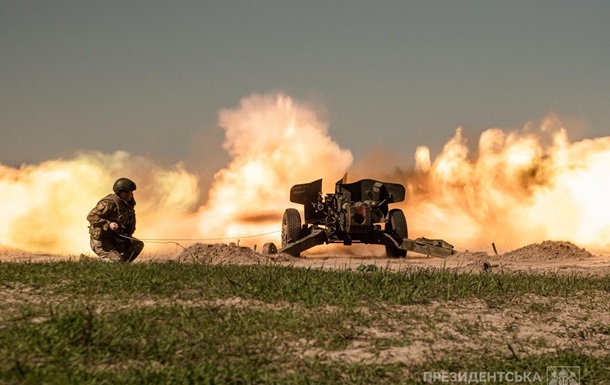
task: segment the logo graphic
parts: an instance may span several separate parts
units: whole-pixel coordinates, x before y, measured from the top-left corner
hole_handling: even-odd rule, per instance
[[[580,385],[580,366],[547,366],[547,385]]]

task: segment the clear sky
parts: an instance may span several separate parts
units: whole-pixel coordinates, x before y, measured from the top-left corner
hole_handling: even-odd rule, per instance
[[[322,109],[332,137],[340,146],[351,150],[357,160],[372,147],[383,147],[412,157],[416,146],[429,145],[434,155],[453,134],[457,126],[463,126],[465,135],[475,141],[481,131],[491,127],[521,127],[526,122],[539,120],[554,112],[569,126],[573,140],[610,134],[610,1],[407,1],[201,0],[167,1],[90,0],[20,1],[0,0],[0,163],[11,166],[70,156],[76,150],[114,151],[124,150],[169,164],[179,161],[208,162],[215,168],[228,158],[222,147],[223,131],[217,127],[218,111],[237,106],[241,99],[254,93],[265,94],[279,92]]]

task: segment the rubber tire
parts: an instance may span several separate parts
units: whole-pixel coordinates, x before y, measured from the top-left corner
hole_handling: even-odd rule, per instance
[[[300,233],[301,229],[301,219],[300,214],[298,210],[293,208],[289,208],[284,211],[282,221],[281,238],[282,244],[282,248],[286,246],[290,243],[296,242],[299,238]]]
[[[402,210],[398,209],[392,209],[388,214],[389,221],[386,224],[386,231],[395,235],[401,238],[408,238],[408,228],[406,218]],[[389,246],[386,246],[386,255],[389,257],[406,257],[408,251]]]

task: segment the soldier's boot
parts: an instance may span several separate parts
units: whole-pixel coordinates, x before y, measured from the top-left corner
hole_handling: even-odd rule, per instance
[[[122,260],[129,263],[133,262],[140,254],[143,249],[144,245],[145,244],[141,241],[136,239],[132,239],[130,243],[130,245],[128,249],[122,256]]]

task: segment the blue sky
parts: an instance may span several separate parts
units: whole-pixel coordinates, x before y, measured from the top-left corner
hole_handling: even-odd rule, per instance
[[[232,1],[82,1],[0,1],[0,139],[2,143],[0,163],[14,167],[70,155],[79,150],[110,152],[124,150],[169,164],[179,161],[209,163],[212,171],[229,159],[222,148],[223,132],[216,124],[219,110],[236,106],[248,95],[280,92],[318,107],[328,122],[330,135],[341,147],[350,149],[358,160],[374,147],[385,148],[411,159],[417,146],[428,145],[437,154],[459,125],[473,144],[481,131],[491,127],[517,128],[555,112],[564,121],[573,140],[608,135],[610,118],[610,2],[606,1]]]

